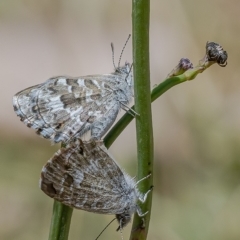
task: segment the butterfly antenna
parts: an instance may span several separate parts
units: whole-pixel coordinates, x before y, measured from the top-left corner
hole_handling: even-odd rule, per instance
[[[127,39],[121,52],[118,64],[118,68],[120,66],[120,62],[121,62],[122,55],[129,40],[131,36],[131,35],[130,33]]]
[[[112,54],[112,58],[114,69],[116,69],[116,67],[114,59],[114,46],[112,42],[111,44]]]
[[[117,219],[115,217],[114,219],[110,221],[107,225],[100,233],[95,240],[99,239],[99,238],[102,234],[113,221]]]

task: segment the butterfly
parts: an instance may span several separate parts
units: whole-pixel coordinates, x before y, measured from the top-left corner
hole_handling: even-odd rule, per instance
[[[21,121],[29,127],[35,129],[37,134],[55,143],[62,142],[66,143],[75,138],[78,138],[88,131],[91,131],[91,138],[100,139],[109,129],[115,121],[120,109],[129,110],[128,103],[132,100],[133,94],[133,86],[132,65],[126,62],[124,66],[120,66],[120,62],[122,54],[127,42],[126,42],[120,56],[118,66],[116,67],[113,60],[115,71],[109,74],[83,76],[75,78],[71,77],[63,76],[54,77],[41,84],[36,85],[23,90],[14,95],[13,100],[13,104],[14,110]],[[113,58],[114,60],[114,54],[113,46],[112,44]]]
[[[42,169],[40,183],[40,187],[44,193],[58,201],[68,206],[79,209],[95,213],[106,214],[115,214],[119,225],[118,230],[122,229],[130,222],[132,214],[136,212],[141,217],[148,213],[142,213],[141,209],[137,203],[138,200],[144,203],[150,190],[144,194],[140,193],[137,188],[139,182],[150,176],[149,175],[137,182],[122,170],[110,155],[104,146],[102,141],[97,141],[93,140],[86,142],[79,140],[70,143],[66,148],[62,148],[57,152],[53,156]]]

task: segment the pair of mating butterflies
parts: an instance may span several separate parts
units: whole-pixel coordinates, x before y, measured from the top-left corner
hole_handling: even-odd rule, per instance
[[[26,89],[16,94],[13,98],[14,111],[27,126],[36,130],[39,135],[50,140],[55,143],[62,142],[67,144],[66,148],[61,148],[48,162],[43,168],[41,175],[40,186],[43,191],[49,196],[59,201],[68,206],[96,213],[111,214],[115,214],[119,224],[118,230],[123,228],[131,219],[131,215],[136,211],[140,217],[144,215],[137,204],[137,200],[144,202],[149,191],[144,195],[139,192],[137,188],[137,183],[124,172],[120,168],[107,151],[101,140],[102,137],[115,121],[120,109],[129,110],[127,104],[131,101],[133,94],[133,78],[130,64],[126,62],[124,66],[115,68],[115,72],[110,74],[86,76],[77,78],[65,77],[58,77],[52,78],[41,84]],[[91,130],[91,139],[88,143],[80,140],[81,135]]]

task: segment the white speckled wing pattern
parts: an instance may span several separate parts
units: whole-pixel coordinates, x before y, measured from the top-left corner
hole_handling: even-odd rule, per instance
[[[116,68],[114,73],[109,74],[86,76],[74,78],[63,76],[52,78],[43,83],[26,89],[16,94],[13,98],[14,111],[27,126],[36,130],[37,133],[43,137],[49,139],[54,142],[70,142],[72,139],[81,137],[86,131],[91,130],[91,138],[100,139],[112,125],[116,118],[120,108],[127,109],[123,106],[127,104],[132,100],[133,82],[130,63],[125,63],[124,66]]]
[[[119,223],[119,229],[125,226],[131,219],[131,215],[135,212],[142,213],[137,204],[137,199],[143,199],[143,195],[138,191],[135,180],[133,179],[123,171],[120,168],[109,154],[102,141],[89,140],[87,143],[77,139],[75,142],[71,142],[66,148],[62,148],[57,152],[53,156],[42,169],[40,183],[40,188],[49,196],[71,207],[84,210],[91,212],[105,214],[116,214],[116,217]]]

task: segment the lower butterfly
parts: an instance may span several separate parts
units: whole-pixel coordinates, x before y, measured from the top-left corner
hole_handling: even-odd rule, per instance
[[[150,190],[144,194],[140,193],[137,188],[138,183],[121,169],[109,154],[102,141],[97,142],[93,140],[86,142],[77,139],[75,142],[71,142],[66,148],[61,148],[47,163],[42,169],[40,183],[40,187],[47,195],[68,206],[79,209],[95,213],[106,214],[115,214],[119,224],[118,231],[124,227],[130,222],[132,214],[136,212],[141,218],[147,213],[142,213],[141,209],[137,203],[138,200],[144,203]],[[150,175],[140,180],[141,181],[150,176]]]

